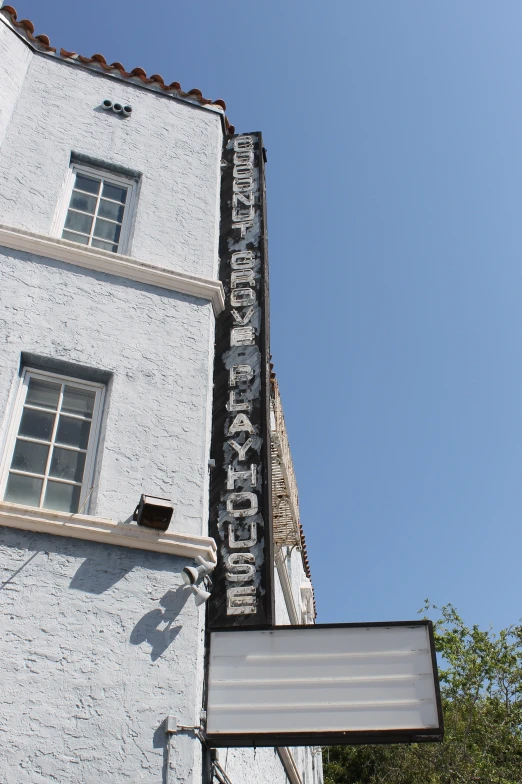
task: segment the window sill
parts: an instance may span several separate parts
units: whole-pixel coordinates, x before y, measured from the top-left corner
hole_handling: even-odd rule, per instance
[[[0,502],[0,525],[35,532],[64,536],[114,545],[147,550],[190,558],[194,558],[199,555],[215,564],[217,548],[213,538],[179,533],[174,531],[158,532],[132,524],[118,523],[108,519],[78,514],[71,514],[4,502]]]
[[[212,303],[214,314],[219,315],[224,309],[224,291],[220,281],[201,277],[142,262],[131,257],[85,246],[65,240],[37,234],[0,224],[0,246],[71,264],[96,271],[125,278],[147,284],[208,300]]]

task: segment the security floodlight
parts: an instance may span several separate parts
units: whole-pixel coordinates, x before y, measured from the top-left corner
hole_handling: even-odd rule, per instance
[[[201,556],[196,556],[195,562],[199,564],[197,568],[189,566],[184,568],[182,572],[182,579],[186,585],[193,585],[213,571],[215,567],[214,563],[204,560]]]
[[[195,561],[200,565],[199,569],[203,568],[205,569],[204,576],[209,574],[216,568],[216,564],[210,561],[206,561],[202,556],[196,556]]]
[[[184,568],[181,575],[184,583],[188,586],[196,583],[199,577],[198,569],[189,566]]]
[[[186,586],[193,592],[195,599],[195,604],[198,606],[206,602],[210,596],[210,591],[205,589],[211,589],[212,584],[208,575],[215,569],[216,564],[206,560],[200,556],[196,556],[195,561],[198,567],[190,566],[185,567],[182,572],[182,579]],[[199,586],[196,584],[202,581],[203,584]]]
[[[143,495],[142,493],[140,501],[134,512],[133,518],[138,525],[162,531],[167,531],[173,514],[173,506],[170,500],[166,499]]]
[[[196,606],[199,606],[205,603],[210,597],[210,592],[207,591],[200,587],[194,585],[190,585],[190,590],[194,593]]]

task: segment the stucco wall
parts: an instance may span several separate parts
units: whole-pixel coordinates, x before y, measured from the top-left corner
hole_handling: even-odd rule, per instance
[[[180,573],[187,559],[0,528],[0,567],[4,616],[2,626],[3,693],[0,702],[0,781],[4,784],[131,782],[163,784],[167,777],[163,720],[168,713],[184,724],[198,724],[202,701],[204,609],[197,610],[192,597],[180,588]],[[18,379],[22,352],[66,364],[74,376],[74,364],[110,373],[93,490],[86,512],[120,521],[129,519],[142,492],[173,499],[175,509],[171,528],[188,534],[208,534],[208,479],[214,324],[210,302],[20,252],[0,249],[0,446],[5,436]],[[0,133],[1,223],[50,235],[72,152],[140,172],[141,178],[131,254],[144,261],[208,277],[216,277],[221,126],[219,116],[35,54],[0,20]],[[201,744],[189,732],[173,738],[171,781],[201,782]],[[128,121],[98,108],[105,96],[134,106]]]
[[[209,431],[207,417],[211,406],[211,378],[214,319],[211,305],[206,301],[36,257],[4,250],[0,255],[1,302],[0,331],[5,338],[0,344],[0,415],[4,434],[9,416],[8,394],[17,382],[21,351],[110,371],[114,374],[106,398],[104,432],[98,455],[95,487],[87,512],[117,520],[126,520],[132,513],[141,493],[171,498],[175,507],[172,528],[197,535],[207,535]]]
[[[291,623],[289,614],[282,588],[279,575],[276,568],[274,572],[275,609],[275,621],[277,625],[288,625]]]
[[[198,722],[201,703],[202,617],[187,592],[180,588],[180,571],[187,561],[171,556],[0,528],[0,578],[2,582],[0,656],[2,663],[2,698],[0,702],[0,781],[4,784],[82,784],[119,783],[164,784],[166,740],[161,724],[169,713],[188,726]],[[188,734],[174,736],[171,759],[173,781],[201,784],[200,743]]]
[[[299,619],[301,619],[301,598],[300,589],[306,582],[306,575],[303,564],[301,552],[295,548],[293,548],[286,559],[287,569],[289,575],[296,608],[298,613]]]
[[[231,749],[219,749],[219,762],[233,784],[288,784],[288,778],[276,748],[262,748],[254,750],[247,748]],[[302,784],[323,784],[321,754],[317,752],[313,753],[309,747],[300,747],[289,749],[294,759]]]
[[[290,749],[295,761],[297,767],[300,772],[302,784],[323,784],[322,756],[320,747],[300,747]]]
[[[27,69],[22,61],[26,54],[10,66],[19,79],[26,69],[25,79],[0,148],[0,213],[2,223],[48,235],[60,202],[72,151],[142,173],[133,238],[129,254],[144,261],[207,277],[216,277],[219,209],[219,183],[222,136],[220,116],[214,112],[145,90],[126,82],[94,73],[40,54],[34,54]],[[127,119],[99,107],[105,98],[132,105],[132,116]],[[0,19],[0,30],[11,46],[27,48]],[[4,57],[0,56],[2,74],[9,73]]]
[[[254,750],[246,748],[232,749],[219,749],[219,763],[225,771],[233,784],[284,784],[288,784],[288,779],[276,749],[270,748],[262,748]]]
[[[0,71],[2,75],[0,82],[0,146],[9,122],[26,75],[27,69],[32,56],[31,52],[19,38],[14,35],[0,19]]]
[[[290,587],[295,609],[299,623],[301,623],[301,587],[306,584],[307,580],[302,558],[301,552],[294,547],[282,547],[283,564],[288,575]],[[282,588],[278,570],[276,569],[274,573],[275,597],[275,610],[276,624],[281,625],[292,624],[290,614]]]
[[[5,614],[0,638],[6,698],[0,705],[0,784],[135,782],[162,784],[166,781],[165,736],[160,724],[169,712],[182,723],[198,723],[201,702],[203,613],[179,586],[185,559],[0,528],[0,571]],[[93,492],[86,512],[119,520],[129,519],[142,491],[174,500],[173,530],[207,535],[207,516],[214,319],[209,302],[29,255],[0,248],[0,417],[0,441],[5,434],[19,371],[21,351],[113,373],[108,389]],[[216,277],[221,128],[219,115],[35,54],[0,20],[0,71],[10,77],[0,80],[0,222],[43,234],[51,234],[72,152],[142,173],[130,255],[147,262],[203,276]],[[220,755],[233,784],[282,784],[288,780],[275,750],[230,750]],[[171,780],[189,783],[201,781],[200,743],[182,732],[173,739]],[[104,97],[133,105],[132,117],[125,120],[99,107]],[[304,784],[317,784],[308,751],[295,751]],[[276,576],[277,617],[286,623],[288,616]],[[300,576],[298,562],[290,573],[298,609]]]

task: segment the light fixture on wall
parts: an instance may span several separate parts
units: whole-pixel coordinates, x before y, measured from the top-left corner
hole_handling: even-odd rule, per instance
[[[150,496],[142,494],[140,501],[135,510],[133,518],[138,525],[157,530],[166,531],[170,523],[173,512],[173,506],[171,501],[167,499]]]
[[[195,604],[198,606],[206,602],[210,596],[210,592],[205,588],[211,588],[211,582],[209,575],[215,568],[216,564],[209,561],[205,561],[201,556],[197,556],[195,561],[198,565],[197,567],[189,566],[184,568],[181,575],[186,587],[190,589],[195,597]],[[201,581],[202,581],[205,587],[196,585]]]
[[[211,573],[215,568],[215,564],[204,560],[201,556],[197,556],[194,561],[199,565],[196,567],[188,566],[183,569],[182,574],[182,578],[185,584],[189,586],[194,584]]]
[[[210,592],[201,587],[195,585],[191,585],[190,589],[194,595],[195,601],[196,606],[200,606],[200,605],[205,603],[210,597]]]

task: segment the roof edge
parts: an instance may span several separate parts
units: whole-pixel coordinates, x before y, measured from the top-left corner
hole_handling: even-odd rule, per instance
[[[34,35],[34,25],[30,20],[24,19],[19,21],[16,10],[10,5],[0,6],[0,15],[11,29],[35,52],[49,56],[56,60],[79,66],[95,73],[126,81],[136,86],[148,89],[160,95],[165,95],[200,108],[208,109],[217,113],[222,117],[225,135],[232,135],[236,130],[230,123],[225,113],[227,104],[221,99],[212,100],[204,97],[199,89],[193,88],[186,92],[182,90],[179,81],[166,84],[161,74],[154,74],[148,77],[144,69],[139,67],[127,71],[121,63],[116,62],[109,64],[103,55],[95,54],[90,57],[86,57],[74,52],[51,46],[48,36],[43,34]]]

